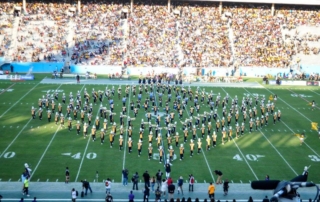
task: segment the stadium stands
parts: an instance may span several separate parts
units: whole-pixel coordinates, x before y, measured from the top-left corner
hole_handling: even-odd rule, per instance
[[[111,2],[83,0],[81,5],[79,14],[77,5],[69,3],[27,2],[26,7],[27,13],[22,12],[20,16],[13,17],[13,11],[16,6],[22,7],[22,3],[0,3],[1,14],[0,19],[1,27],[0,46],[0,55],[15,61],[26,62],[55,61],[73,64],[94,65],[121,65],[125,62],[128,66],[177,67],[230,67],[234,66],[259,67],[287,67],[303,60],[305,56],[319,54],[320,47],[318,29],[320,22],[319,8],[312,6],[276,5],[274,16],[270,4],[223,3],[221,11],[218,2],[193,2],[173,1],[168,13],[168,1],[135,1],[131,9],[129,1],[121,0]],[[128,20],[122,18],[122,10],[128,10]]]

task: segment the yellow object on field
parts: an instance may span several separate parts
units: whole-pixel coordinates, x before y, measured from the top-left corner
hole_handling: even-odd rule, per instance
[[[314,130],[318,130],[318,123],[314,122],[311,122],[311,129]]]
[[[273,100],[273,96],[271,94],[269,97],[270,102],[271,101]]]

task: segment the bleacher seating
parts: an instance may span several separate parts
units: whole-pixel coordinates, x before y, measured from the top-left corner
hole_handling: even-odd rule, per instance
[[[14,6],[22,6],[21,2],[13,3],[0,3],[0,34],[0,55],[7,55],[15,61],[26,62],[50,61],[67,62],[71,64],[96,65],[123,65],[124,61],[128,66],[200,67],[230,67],[236,64],[237,66],[286,67],[297,62],[303,62],[305,56],[317,56],[320,51],[319,35],[320,15],[318,7],[308,6],[276,5],[274,17],[271,12],[271,5],[236,3],[224,3],[220,14],[219,5],[215,2],[189,2],[173,1],[169,13],[167,1],[134,1],[132,12],[128,1],[120,0],[112,2],[82,0],[81,9],[78,14],[76,6],[69,3],[27,2],[26,6],[27,14],[21,13],[16,35],[13,35],[14,29],[14,21],[13,10]],[[121,19],[121,12],[124,8],[128,10],[128,25],[129,35],[125,36],[123,30],[125,25]]]

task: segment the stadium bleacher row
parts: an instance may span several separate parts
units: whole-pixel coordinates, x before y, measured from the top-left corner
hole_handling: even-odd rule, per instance
[[[13,61],[28,62],[50,61],[65,62],[72,64],[97,65],[121,65],[125,63],[130,66],[205,67],[254,66],[273,67],[286,67],[300,61],[305,56],[319,54],[320,47],[318,30],[320,23],[320,12],[318,7],[310,6],[276,5],[274,14],[271,10],[271,5],[238,3],[223,3],[221,11],[217,2],[193,2],[173,1],[168,13],[168,1],[135,1],[131,9],[129,1],[119,0],[112,2],[82,0],[79,14],[76,4],[63,2],[59,3],[52,1],[26,2],[26,13],[22,10],[17,17],[14,11],[16,7],[22,7],[22,1],[0,2],[0,34],[0,55]],[[125,20],[122,15],[122,10],[127,10],[128,16]]]

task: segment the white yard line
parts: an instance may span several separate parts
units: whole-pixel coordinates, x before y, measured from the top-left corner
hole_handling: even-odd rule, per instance
[[[252,168],[248,162],[246,158],[242,152],[238,145],[234,139],[233,137],[232,140],[235,145],[242,156],[244,160],[248,166],[249,168],[252,172],[256,179],[257,180],[259,179]],[[220,88],[227,94],[228,92],[222,87]],[[218,116],[220,120],[220,116],[218,114]],[[232,98],[230,95],[229,93],[230,98]]]
[[[285,101],[282,98],[278,97],[279,100],[283,100],[281,101],[283,102],[291,108],[297,112],[302,116],[306,118],[309,122],[310,120],[310,124],[312,122],[309,118],[305,116],[289,104]],[[319,157],[320,157],[320,155],[313,149],[304,141],[304,144]],[[282,123],[291,131],[295,134],[296,134],[286,123],[281,120]],[[266,88],[263,88],[266,90],[273,94],[274,94],[273,92]]]
[[[212,171],[209,164],[205,154],[204,153],[205,150],[202,149],[202,145],[201,147],[202,152],[201,150],[201,152],[203,155],[208,168],[211,176],[213,180],[213,183],[215,183],[215,181],[214,177],[212,173]],[[186,109],[185,111],[186,111],[189,117],[190,117],[190,115],[187,108],[187,105],[184,105]],[[197,140],[199,138],[197,132],[196,134]],[[192,102],[191,99],[189,103]]]
[[[12,105],[10,105],[12,106],[8,108],[0,117],[1,118],[9,111],[17,104],[21,102],[20,101],[26,96],[29,95],[30,92],[37,87],[40,83],[40,82],[37,84],[32,88],[24,95],[17,101]],[[62,85],[61,83],[59,87]]]
[[[25,125],[20,131],[17,135],[6,148],[0,155],[0,159],[10,147],[20,135],[28,125],[33,119],[32,116],[27,123]],[[62,84],[60,84],[56,90],[58,90],[60,88]]]
[[[46,148],[37,164],[32,173],[30,177],[30,181],[32,177],[42,161],[42,160],[44,157],[46,153],[53,141],[56,135],[61,127],[61,125],[59,125],[57,129],[56,130],[56,131],[50,141]],[[82,91],[85,85],[84,85],[81,90],[80,92]],[[65,115],[66,118],[67,114],[67,112]],[[60,87],[62,85],[61,83]]]
[[[123,164],[122,168],[125,169],[125,164],[126,152],[128,137],[128,129],[129,127],[128,122],[128,118],[130,110],[131,93],[132,92],[132,85],[130,86],[129,97],[127,109],[127,120],[126,127],[127,125],[126,130],[126,134],[124,142],[124,146],[123,150],[124,148],[123,160]],[[120,182],[123,182],[123,175],[121,174],[122,181]]]
[[[162,135],[162,129],[160,129],[159,133],[161,136],[161,143],[163,150],[163,162],[165,166],[166,164],[166,160],[167,162],[166,157],[167,159],[166,153],[164,147],[165,149],[164,145],[164,141]],[[160,110],[158,106],[158,103],[156,98],[156,94],[154,89],[155,85],[153,85],[153,91],[154,97],[156,104],[156,105],[159,110],[158,111]],[[161,121],[162,116],[161,118],[160,116],[159,128],[160,127]]]
[[[270,141],[261,130],[260,128],[259,130],[260,132],[269,143],[279,155],[284,161],[288,166],[294,173],[295,175],[299,175],[298,174],[293,168],[282,155]]]
[[[308,120],[308,122],[309,120],[311,124],[312,121],[311,120],[300,112],[285,101],[280,97],[278,97],[278,99],[285,103],[287,105],[291,108],[297,112],[302,116]],[[264,88],[264,89],[273,94],[275,94],[267,88]]]
[[[86,155],[87,150],[90,142],[90,137],[89,135],[88,139],[84,152],[82,156],[82,157],[78,170],[75,180],[75,182],[77,182],[82,166],[84,159]],[[97,109],[97,112],[96,117],[97,117],[99,113],[99,109]],[[93,126],[95,123],[94,124],[95,119],[94,117]],[[104,95],[102,99],[104,99],[105,96]],[[80,92],[82,91],[83,87],[81,90]],[[84,87],[86,85],[82,86]]]
[[[259,129],[260,132],[269,143],[279,155],[289,167],[294,173],[294,174],[298,175],[298,174],[293,168],[287,161],[283,156],[276,148],[272,143],[265,135],[262,131],[263,130]],[[252,95],[246,88],[244,88],[248,93]]]
[[[309,91],[310,91],[318,95],[320,95],[320,94],[314,91],[309,89]]]

